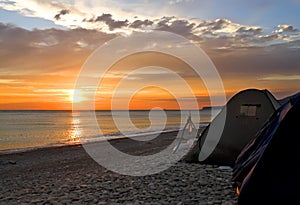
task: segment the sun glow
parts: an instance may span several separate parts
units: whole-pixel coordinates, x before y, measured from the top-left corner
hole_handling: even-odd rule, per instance
[[[77,91],[76,90],[76,93],[74,89],[70,89],[69,91],[68,89],[68,99],[70,102],[79,103],[77,102],[82,102],[86,100],[86,96],[85,98],[82,93]]]

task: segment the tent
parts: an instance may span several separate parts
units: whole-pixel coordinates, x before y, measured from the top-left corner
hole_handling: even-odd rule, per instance
[[[199,136],[189,153],[184,157],[184,161],[191,162],[199,162],[209,164],[226,165],[233,166],[238,155],[244,146],[253,138],[256,133],[280,105],[280,104],[269,91],[265,90],[252,89],[248,89],[240,92],[233,96],[219,113],[202,133],[198,134]],[[222,119],[226,119],[223,131],[219,133],[215,132],[222,127]]]
[[[285,104],[280,107],[264,125],[254,138],[242,151],[238,157],[233,171],[233,181],[237,187],[239,195],[238,204],[244,205],[253,204],[300,204],[299,190],[300,180],[300,137],[299,130],[300,108],[300,93],[288,99]]]

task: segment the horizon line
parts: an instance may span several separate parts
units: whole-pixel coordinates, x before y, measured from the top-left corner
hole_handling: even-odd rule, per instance
[[[86,110],[81,110],[63,109],[0,109],[0,111],[151,111],[152,109],[112,109],[114,110],[108,109],[104,109]],[[153,112],[154,111],[158,111],[162,110],[167,111],[194,111],[206,109],[213,108],[221,108],[224,106],[206,106],[199,109],[153,109]]]

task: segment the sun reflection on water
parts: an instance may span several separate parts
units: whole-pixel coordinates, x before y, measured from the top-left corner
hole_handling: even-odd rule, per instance
[[[74,116],[73,116],[72,120],[72,124],[71,122],[72,126],[70,136],[70,141],[73,142],[80,142],[80,140],[79,139],[82,134],[82,128],[80,127],[80,123],[81,123],[80,119],[79,119]]]

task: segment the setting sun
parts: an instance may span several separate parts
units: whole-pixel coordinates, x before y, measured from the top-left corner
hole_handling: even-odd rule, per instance
[[[84,95],[79,91],[75,91],[74,89],[70,89],[69,91],[68,89],[68,100],[71,102],[75,103],[82,102],[86,100],[87,100],[85,96],[84,98]]]

